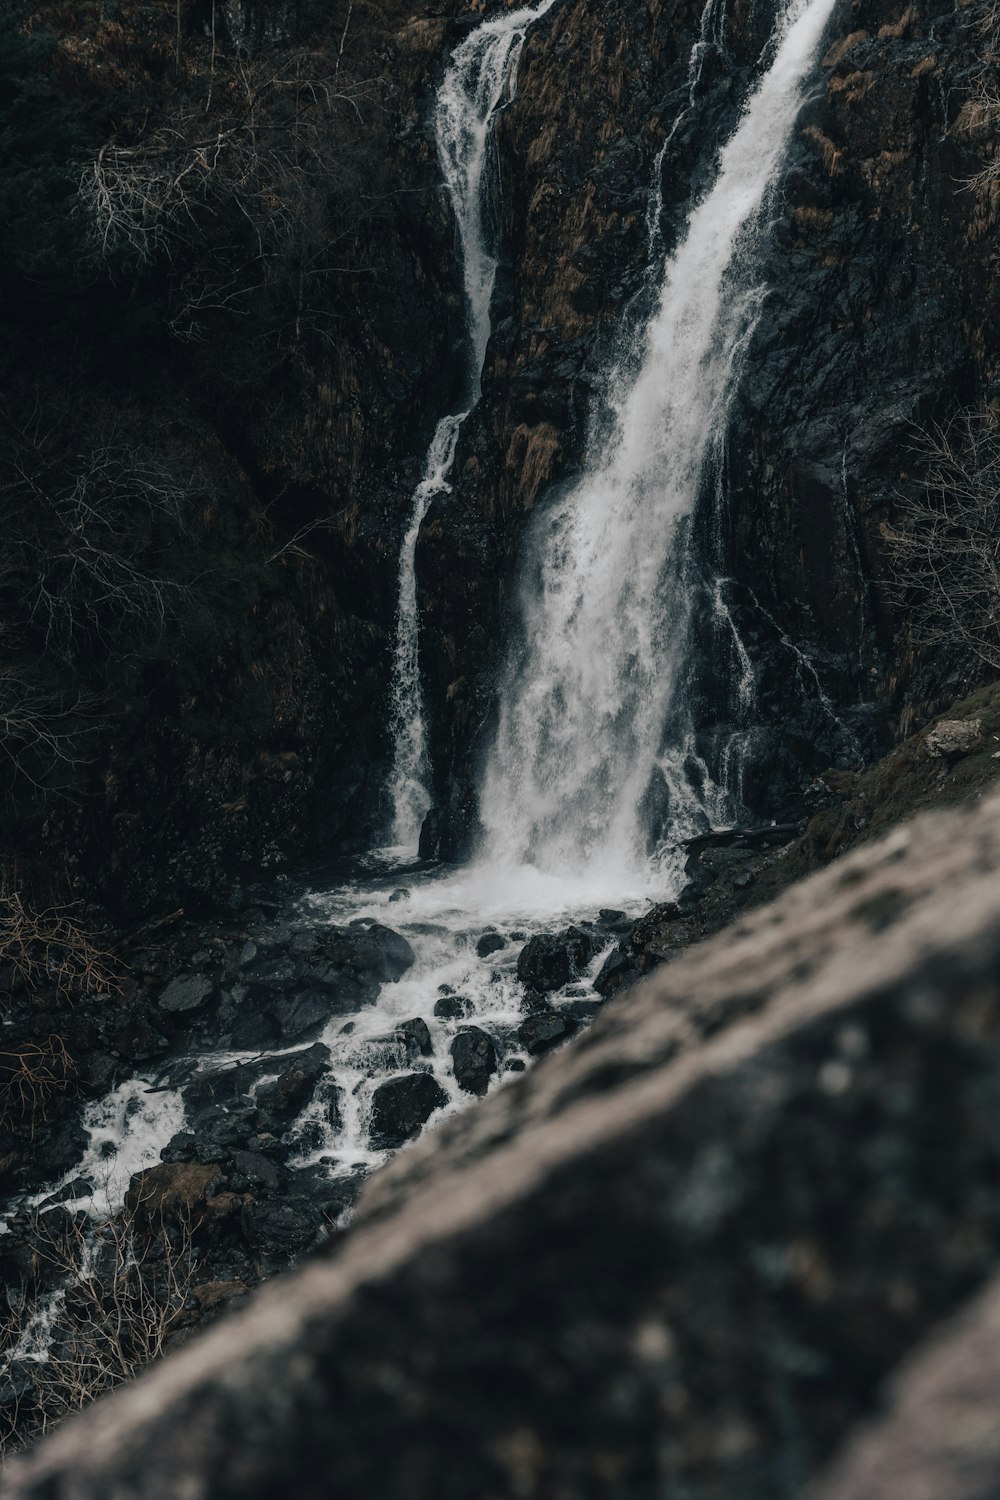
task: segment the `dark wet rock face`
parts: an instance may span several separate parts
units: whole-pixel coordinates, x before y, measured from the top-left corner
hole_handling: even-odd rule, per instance
[[[88,445],[119,434],[186,493],[179,536],[138,559],[139,568],[168,569],[167,591],[182,600],[159,633],[126,611],[128,638],[107,669],[98,620],[68,687],[101,699],[70,798],[4,823],[4,838],[59,859],[124,914],[213,909],[229,879],[281,869],[308,849],[367,847],[383,821],[388,745],[385,708],[396,603],[394,560],[434,423],[453,400],[464,322],[452,225],[426,120],[435,76],[450,41],[447,3],[438,18],[416,17],[401,3],[355,6],[349,32],[329,8],[247,3],[243,46],[283,99],[282,80],[307,65],[311,82],[337,74],[345,120],[319,170],[285,172],[276,191],[302,183],[287,225],[310,268],[296,270],[250,234],[245,260],[224,229],[191,258],[90,256],[85,216],[76,211],[43,276],[21,281],[5,255],[2,344],[19,381],[7,380],[13,427],[32,410],[29,391],[45,392],[46,455],[72,475]],[[183,7],[176,44],[185,66],[183,89],[162,70],[160,16],[132,13],[106,26],[45,0],[33,15],[39,37],[49,39],[38,119],[66,115],[77,165],[116,143],[117,121],[130,117],[140,149],[190,107],[217,133],[236,122],[227,112],[242,56],[219,11],[211,25],[198,4]],[[210,300],[192,327],[175,319],[179,282],[205,288],[221,269],[236,302]],[[279,123],[265,106],[261,139],[283,139]],[[66,415],[83,389],[89,403],[78,428]],[[44,315],[49,334],[43,362],[35,330]],[[76,167],[60,196],[73,203]],[[219,211],[240,215],[238,194]]]

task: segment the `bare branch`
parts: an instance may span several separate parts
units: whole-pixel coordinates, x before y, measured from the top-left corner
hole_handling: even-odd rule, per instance
[[[33,1260],[46,1269],[46,1282],[57,1284],[54,1292],[33,1293],[29,1287],[7,1289],[6,1316],[0,1315],[0,1355],[20,1393],[15,1403],[4,1408],[5,1430],[0,1430],[0,1456],[38,1438],[106,1392],[133,1379],[164,1354],[167,1342],[184,1310],[197,1265],[189,1216],[148,1231],[129,1210],[98,1222],[59,1210],[33,1214],[29,1229]]]
[[[1000,670],[1000,427],[994,412],[972,409],[962,413],[946,426],[932,428],[921,435],[914,449],[922,474],[919,491],[897,497],[895,522],[882,525],[891,565],[890,592],[907,611],[915,644],[953,646],[993,669]]]

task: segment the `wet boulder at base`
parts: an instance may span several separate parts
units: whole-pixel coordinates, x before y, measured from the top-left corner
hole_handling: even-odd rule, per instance
[[[469,1027],[458,1032],[451,1044],[451,1053],[456,1081],[462,1090],[481,1097],[486,1094],[490,1081],[497,1071],[497,1054],[493,1039],[479,1027]]]
[[[498,932],[492,929],[484,932],[477,941],[476,952],[479,957],[488,957],[506,947],[506,939]]]
[[[433,1045],[429,1029],[426,1022],[420,1017],[416,1017],[402,1023],[397,1029],[396,1035],[401,1038],[411,1053],[425,1057],[431,1056],[433,1052]]]
[[[398,981],[414,963],[414,953],[407,940],[392,929],[366,919],[359,919],[343,927],[329,926],[298,934],[285,953],[265,955],[248,965],[243,973],[246,983],[260,990],[313,988],[330,992],[337,1009],[344,1013],[374,1003],[383,984]]]
[[[262,1115],[284,1123],[295,1117],[310,1100],[318,1084],[329,1070],[330,1050],[319,1042],[295,1057],[279,1073],[275,1079],[261,1083],[256,1092],[255,1101]]]
[[[599,995],[608,998],[634,983],[641,977],[630,952],[625,946],[619,946],[610,953],[601,968],[594,982],[594,987]]]
[[[414,1073],[388,1080],[377,1087],[374,1091],[370,1132],[370,1141],[373,1149],[393,1149],[416,1137],[432,1114],[448,1102],[448,1095],[431,1073]]]
[[[517,977],[524,984],[538,991],[547,992],[561,988],[579,975],[604,944],[599,936],[578,926],[573,926],[559,934],[537,934],[526,943],[517,959]]]
[[[471,1013],[473,1009],[472,1003],[467,997],[451,994],[440,996],[434,1005],[433,1012],[435,1018],[449,1020],[458,1020],[463,1019]]]
[[[530,1055],[537,1056],[550,1050],[572,1036],[577,1029],[577,1023],[573,1016],[560,1012],[548,1010],[531,1015],[519,1026],[517,1034],[520,1043]]]

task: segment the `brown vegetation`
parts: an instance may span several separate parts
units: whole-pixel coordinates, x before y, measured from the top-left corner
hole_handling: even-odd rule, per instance
[[[35,1214],[31,1230],[34,1255],[48,1291],[8,1288],[5,1316],[0,1317],[0,1357],[20,1395],[4,1408],[0,1437],[0,1457],[18,1450],[113,1388],[133,1379],[161,1355],[185,1307],[196,1266],[190,1224],[184,1219],[142,1234],[128,1212],[97,1221],[59,1209]]]

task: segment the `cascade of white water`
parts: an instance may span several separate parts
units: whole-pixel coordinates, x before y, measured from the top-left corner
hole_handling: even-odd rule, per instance
[[[611,879],[627,880],[648,859],[650,797],[673,796],[672,820],[685,818],[702,793],[680,795],[678,761],[691,737],[683,723],[665,738],[665,726],[683,693],[694,585],[689,568],[689,532],[707,451],[724,423],[734,367],[761,304],[750,253],[771,184],[782,158],[834,0],[790,0],[777,22],[770,62],[749,97],[735,131],[720,152],[714,183],[692,210],[685,234],[665,266],[659,301],[639,351],[627,350],[611,383],[611,429],[582,479],[541,515],[531,537],[521,596],[523,631],[506,674],[497,737],[480,794],[488,861],[527,865],[571,877],[598,866]]]
[[[490,303],[498,264],[484,227],[485,170],[491,133],[498,111],[513,94],[516,67],[527,28],[556,2],[543,0],[537,5],[506,12],[479,25],[454,52],[436,99],[435,132],[438,156],[458,230],[466,310],[469,356],[468,397],[463,411],[444,417],[438,424],[427,457],[423,478],[414,493],[410,521],[401,546],[391,703],[394,756],[390,784],[393,807],[392,843],[403,857],[415,854],[422,821],[430,806],[426,721],[419,673],[419,628],[415,567],[416,544],[422,522],[434,497],[449,490],[448,480],[462,423],[479,398],[480,382],[490,331]]]

